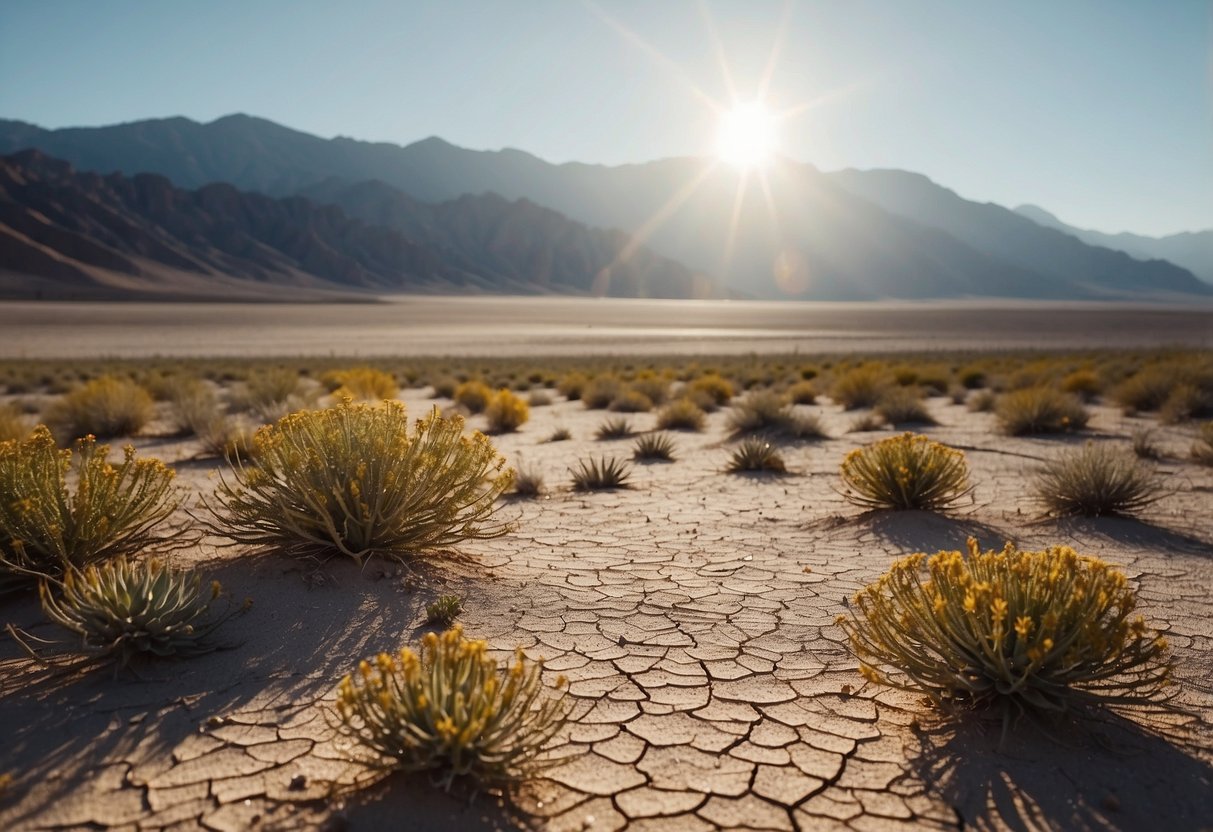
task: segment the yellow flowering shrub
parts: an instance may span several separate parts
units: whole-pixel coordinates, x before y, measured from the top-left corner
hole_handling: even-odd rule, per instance
[[[506,782],[526,777],[544,765],[543,751],[568,718],[564,694],[549,695],[541,681],[542,661],[529,662],[519,648],[509,668],[501,668],[487,653],[487,642],[465,639],[458,625],[440,635],[427,633],[422,642],[421,656],[407,647],[396,654],[382,653],[372,660],[360,662],[358,672],[345,676],[338,686],[336,708],[343,730],[391,768],[406,771],[434,770],[447,788],[456,777],[469,776],[481,782]],[[557,680],[557,690],[565,685],[563,678]]]
[[[476,414],[484,411],[493,395],[493,391],[485,384],[478,380],[469,380],[459,385],[455,390],[453,396],[455,402],[465,408],[471,413]]]
[[[728,403],[734,395],[733,385],[726,379],[716,374],[707,373],[696,378],[687,385],[688,392],[692,394],[700,394],[710,398],[717,405],[723,405]]]
[[[854,596],[851,615],[838,617],[865,677],[872,682],[925,693],[937,703],[971,706],[1011,706],[1016,710],[1062,711],[1075,704],[1140,705],[1159,702],[1173,696],[1172,663],[1166,641],[1135,612],[1138,598],[1121,571],[1098,559],[1081,556],[1067,546],[1036,552],[1021,551],[1009,544],[1000,552],[981,552],[975,540],[969,539],[967,557],[958,551],[911,555],[895,562],[889,572]]]
[[[325,374],[322,380],[332,391],[335,399],[339,400],[347,397],[356,401],[360,400],[375,401],[395,398],[398,390],[396,380],[388,373],[369,367],[357,367],[348,369],[331,371]]]
[[[854,504],[869,508],[938,510],[947,508],[970,493],[968,469],[963,452],[931,440],[925,436],[907,432],[852,451],[846,456],[841,466],[841,474],[845,488],[842,496]]]
[[[0,579],[37,576],[57,578],[72,566],[78,568],[169,543],[171,535],[156,530],[179,505],[179,494],[173,483],[175,473],[155,458],[136,459],[134,448],[126,447],[122,462],[108,462],[109,448],[88,437],[77,442],[74,450],[59,450],[47,427],[39,426],[25,439],[0,443]],[[69,472],[75,488],[69,490]]]
[[[279,549],[297,555],[343,554],[358,560],[373,554],[396,558],[469,540],[492,538],[507,533],[509,524],[491,522],[497,498],[510,486],[511,474],[489,439],[478,431],[466,435],[462,418],[442,418],[435,409],[410,430],[404,404],[393,400],[372,405],[344,402],[334,408],[297,412],[259,430],[254,437],[253,465],[235,464],[231,480],[221,478],[212,511],[218,521],[210,529],[239,543]]]
[[[1045,386],[1035,386],[1011,391],[1000,396],[995,405],[995,413],[1003,430],[1010,435],[1022,435],[1064,432],[1083,429],[1089,419],[1089,413],[1079,400],[1072,394],[1062,392],[1053,387]]]
[[[512,432],[529,420],[529,406],[525,400],[508,390],[503,388],[493,395],[485,411],[490,431],[497,433]]]

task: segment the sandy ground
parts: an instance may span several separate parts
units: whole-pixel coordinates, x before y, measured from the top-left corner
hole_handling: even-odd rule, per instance
[[[1127,304],[1002,302],[838,303],[626,300],[547,297],[408,297],[377,304],[50,303],[0,302],[0,358],[70,358],[176,356],[340,356],[482,355],[693,354],[800,352],[819,353],[953,350],[1133,348],[1167,346],[1213,347],[1213,304],[1132,306]]]
[[[838,465],[846,450],[889,433],[845,434],[854,416],[828,404],[804,409],[822,413],[833,439],[787,446],[788,476],[740,476],[721,473],[729,452],[723,412],[711,415],[705,434],[679,434],[677,462],[634,466],[631,489],[586,495],[570,492],[568,467],[590,454],[630,455],[630,440],[599,442],[591,437],[605,414],[566,401],[538,409],[519,433],[496,440],[504,454],[544,470],[549,496],[504,505],[517,530],[500,540],[464,546],[470,561],[434,560],[411,571],[391,564],[331,562],[314,576],[286,558],[205,547],[187,556],[255,606],[223,630],[239,646],[180,664],[154,665],[134,678],[103,671],[78,678],[54,678],[30,664],[7,639],[0,643],[2,765],[16,778],[0,801],[0,829],[475,829],[533,826],[554,830],[848,829],[1203,829],[1213,821],[1213,743],[1207,730],[1190,727],[1186,742],[1165,740],[1135,722],[1113,720],[1089,730],[1046,731],[1021,723],[1000,749],[998,725],[938,723],[920,698],[863,684],[834,621],[848,597],[904,553],[962,547],[969,534],[994,547],[1009,539],[1029,548],[1063,542],[1121,565],[1139,585],[1145,615],[1169,628],[1183,687],[1181,703],[1206,722],[1213,717],[1213,523],[1213,470],[1184,462],[1192,428],[1160,428],[1169,494],[1141,520],[1043,521],[1027,495],[1025,474],[1032,465],[1082,438],[1010,439],[996,434],[992,417],[934,398],[930,406],[942,425],[924,432],[966,450],[976,485],[973,504],[949,516],[918,513],[863,514],[838,496]],[[332,688],[360,657],[413,640],[423,631],[424,603],[451,591],[466,597],[464,627],[505,656],[518,643],[570,678],[575,718],[561,737],[560,763],[505,803],[495,795],[437,792],[424,775],[396,776],[361,790],[332,791],[359,778],[331,725]],[[1097,407],[1088,436],[1119,443],[1147,422]],[[2,617],[44,637],[54,636],[31,600],[6,599]],[[212,462],[180,462],[183,483],[200,493],[214,488]],[[170,460],[188,460],[195,448],[180,440],[140,439],[137,444]],[[420,391],[407,391],[413,416],[430,405]],[[572,441],[544,443],[557,424],[572,430]],[[653,414],[631,416],[638,430],[652,427]]]

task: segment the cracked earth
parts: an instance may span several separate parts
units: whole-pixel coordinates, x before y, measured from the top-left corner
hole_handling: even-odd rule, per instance
[[[998,435],[992,418],[934,398],[930,407],[941,423],[922,432],[966,451],[976,488],[972,504],[948,516],[915,513],[862,514],[838,496],[838,465],[847,450],[891,433],[844,433],[854,417],[829,404],[802,409],[820,413],[833,439],[786,446],[787,477],[722,474],[729,453],[724,412],[711,415],[707,432],[677,434],[677,462],[634,465],[630,489],[585,495],[570,492],[568,467],[589,455],[630,456],[631,440],[593,441],[604,414],[567,401],[535,409],[521,432],[494,440],[506,457],[544,472],[547,497],[504,502],[518,527],[503,539],[464,546],[462,558],[436,558],[414,567],[329,561],[318,571],[283,558],[206,545],[183,556],[223,582],[236,599],[253,597],[253,609],[224,625],[233,649],[116,678],[108,670],[70,677],[40,669],[6,640],[0,646],[0,722],[5,737],[0,769],[14,778],[0,798],[0,829],[496,829],[522,826],[556,830],[1168,829],[1210,829],[1213,807],[1211,596],[1213,591],[1213,471],[1184,461],[1191,428],[1159,428],[1169,494],[1140,520],[1045,521],[1027,494],[1026,475],[1034,463],[1083,438],[1013,439]],[[1002,740],[999,724],[939,720],[920,697],[864,684],[834,622],[849,597],[905,553],[961,548],[970,534],[991,548],[1008,539],[1031,549],[1064,542],[1120,565],[1140,587],[1143,613],[1167,632],[1177,656],[1186,718],[1105,719],[1056,731],[1021,722]],[[330,709],[336,682],[362,657],[412,641],[424,632],[425,603],[446,592],[464,596],[463,627],[504,658],[518,645],[569,680],[573,714],[544,775],[509,795],[436,790],[425,775],[396,775],[371,783],[334,728]],[[140,439],[136,445],[178,465],[183,484],[199,493],[213,489],[215,463],[188,461],[196,449],[180,440]],[[1148,422],[1097,406],[1088,437],[1122,442]],[[46,639],[55,635],[30,599],[7,599],[4,618]],[[413,416],[432,404],[417,391],[405,391]],[[557,425],[571,429],[572,441],[543,442]],[[628,417],[640,431],[653,426],[652,413]]]

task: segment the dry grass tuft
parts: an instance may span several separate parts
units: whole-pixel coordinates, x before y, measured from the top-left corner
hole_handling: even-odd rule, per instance
[[[1099,516],[1135,514],[1160,498],[1163,492],[1157,472],[1143,464],[1127,449],[1087,442],[1083,447],[1064,452],[1037,470],[1033,485],[1037,497],[1052,513],[1063,515]]]
[[[1089,413],[1073,395],[1061,392],[1051,387],[1040,386],[1023,388],[1005,393],[998,400],[995,411],[1003,430],[1011,436],[1065,432],[1082,429],[1089,419]]]
[[[134,435],[148,423],[153,413],[153,402],[149,393],[132,381],[104,375],[64,395],[48,408],[45,415],[46,422],[56,436],[64,443],[91,435],[101,439]]]

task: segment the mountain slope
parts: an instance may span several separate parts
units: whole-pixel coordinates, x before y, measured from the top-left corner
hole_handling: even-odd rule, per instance
[[[1074,227],[1063,222],[1051,213],[1035,205],[1022,205],[1015,208],[1015,212],[1043,226],[1056,229],[1079,239],[1091,245],[1122,251],[1141,259],[1165,259],[1190,271],[1205,282],[1213,283],[1213,230],[1186,232],[1160,237],[1153,237],[1125,232],[1113,234]]]
[[[737,171],[701,160],[677,159],[615,167],[578,164],[552,165],[520,151],[472,152],[432,138],[405,147],[340,138],[326,140],[248,116],[230,116],[208,124],[168,119],[105,127],[48,131],[15,122],[0,122],[0,150],[30,143],[93,170],[153,170],[189,187],[216,180],[271,194],[306,193],[377,179],[423,202],[440,202],[492,191],[509,200],[525,199],[592,226],[620,229],[633,237],[628,247],[642,244],[697,271],[716,276],[743,293],[759,296],[840,299],[993,296],[1033,298],[1137,297],[1171,293],[1206,293],[1209,289],[1184,270],[1165,263],[1144,263],[1042,229],[1002,208],[992,223],[989,208],[951,196],[951,211],[919,213],[875,187],[862,191],[856,182],[785,160],[769,170],[767,189]]]
[[[1093,289],[1133,291],[1144,287],[1163,292],[1203,293],[1206,288],[1184,269],[1163,260],[1138,261],[1121,251],[1089,245],[1068,234],[1045,227],[997,204],[968,201],[924,176],[900,170],[861,170],[848,169],[827,175],[849,191],[895,213],[942,230],[980,250],[1053,279],[1073,282]]]
[[[38,291],[51,295],[104,296],[144,293],[172,295],[223,293],[235,288],[290,300],[286,286],[305,290],[534,292],[556,289],[567,292],[688,297],[701,288],[687,269],[643,250],[627,263],[617,264],[624,242],[611,233],[593,231],[556,215],[546,217],[546,227],[528,221],[534,207],[493,201],[484,209],[473,199],[463,206],[435,207],[462,219],[459,229],[476,228],[478,208],[496,217],[495,260],[491,268],[466,257],[457,262],[440,252],[441,236],[432,233],[433,244],[410,237],[404,231],[350,217],[340,207],[319,204],[303,197],[275,198],[216,183],[193,191],[176,188],[163,176],[82,173],[35,150],[0,159],[0,271],[42,279],[26,285],[10,279],[2,287],[8,294]],[[545,256],[562,265],[558,273],[549,270],[547,284],[532,280],[528,257]],[[503,232],[517,216],[533,235],[518,240]]]

